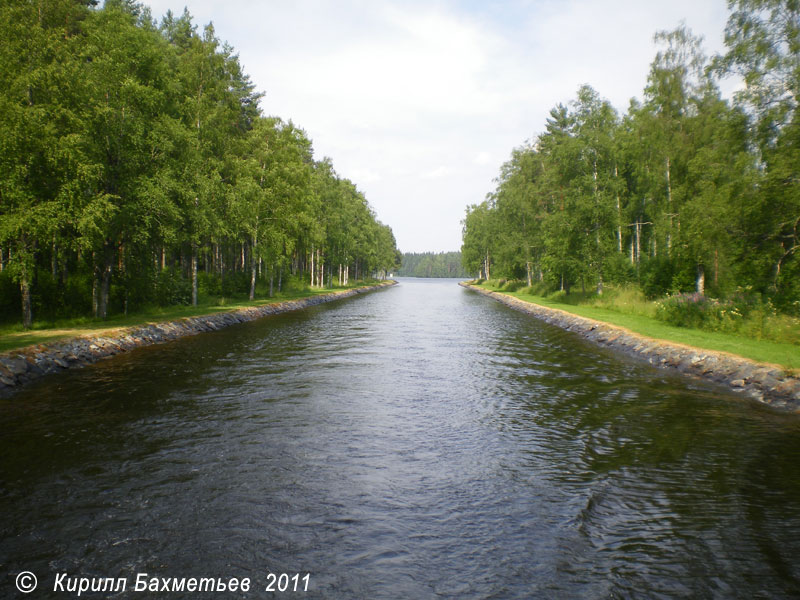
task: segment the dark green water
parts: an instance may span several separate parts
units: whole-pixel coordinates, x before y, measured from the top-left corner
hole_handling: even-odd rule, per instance
[[[782,598],[800,596],[800,417],[775,414],[713,386],[675,376],[598,348],[447,281],[403,280],[400,287],[142,350],[39,382],[0,402],[0,566],[0,597],[21,597],[14,585],[17,572],[33,571],[40,587],[26,598],[76,597],[53,589],[56,575],[129,578],[127,591],[114,597],[186,597],[179,594],[132,592],[137,572],[162,577],[251,577],[250,598],[268,598],[266,573],[310,574],[309,592],[283,595],[316,598]]]

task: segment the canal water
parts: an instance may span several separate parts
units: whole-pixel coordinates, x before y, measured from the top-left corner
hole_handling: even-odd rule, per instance
[[[249,598],[290,597],[366,599],[487,598],[782,598],[800,595],[800,417],[776,414],[713,385],[679,377],[595,346],[456,285],[454,280],[406,280],[390,289],[144,349],[42,380],[0,401],[0,566],[0,597],[18,597],[14,579],[24,570],[36,574],[40,589],[26,597],[76,597],[55,587],[57,578],[126,578],[128,588],[112,597],[213,597],[209,594],[135,593],[135,577],[251,579]],[[268,593],[269,574],[308,575],[308,592]]]

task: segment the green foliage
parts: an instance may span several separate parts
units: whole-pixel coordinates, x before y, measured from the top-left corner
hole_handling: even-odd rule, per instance
[[[714,299],[696,293],[672,295],[656,303],[655,317],[673,326],[731,333],[738,333],[760,339],[773,339],[800,344],[800,320],[787,315],[779,315],[770,300],[763,301],[756,295],[740,293],[723,300]]]
[[[0,315],[5,320],[14,317],[18,315],[21,302],[19,285],[10,272],[6,269],[0,273]]]
[[[191,303],[191,285],[182,274],[180,270],[172,267],[160,271],[157,275],[154,299],[156,305],[160,306],[183,305],[187,305]]]
[[[699,329],[708,328],[713,328],[716,324],[721,323],[727,312],[731,312],[731,318],[741,318],[742,316],[733,306],[726,307],[717,301],[697,293],[690,294],[677,294],[669,297],[658,303],[656,317],[672,325]]]
[[[503,285],[501,289],[508,292],[514,292],[519,290],[525,287],[523,281],[513,280],[507,282]]]
[[[100,8],[90,8],[93,2],[7,0],[0,7],[0,193],[0,316],[21,313],[24,328],[33,327],[33,319],[89,314],[102,318],[142,307],[198,303],[198,296],[271,294],[295,281],[330,286],[341,267],[351,280],[385,273],[397,267],[398,250],[391,229],[379,222],[363,194],[352,183],[337,176],[328,159],[315,162],[310,138],[293,123],[261,115],[255,90],[232,49],[218,40],[211,24],[199,32],[187,10],[180,17],[168,12],[158,27],[136,2],[108,1]]]
[[[637,284],[648,299],[695,292],[728,299],[739,288],[748,287],[787,314],[800,312],[800,114],[796,108],[800,91],[800,5],[794,0],[732,0],[726,35],[727,54],[707,59],[700,39],[684,26],[654,35],[659,48],[647,77],[643,101],[632,100],[627,114],[621,116],[589,86],[580,86],[573,101],[555,105],[540,135],[512,151],[509,161],[501,167],[495,190],[481,204],[470,206],[463,222],[462,260],[467,271],[480,277],[520,279],[541,295],[559,291],[565,300],[595,290],[598,299],[606,285]],[[731,330],[737,321],[728,308],[724,319],[712,300],[699,300],[689,308],[665,307],[671,321],[702,322]],[[745,85],[733,104],[721,98],[717,76],[742,75]]]

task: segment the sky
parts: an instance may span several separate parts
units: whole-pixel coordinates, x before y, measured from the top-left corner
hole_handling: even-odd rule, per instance
[[[461,247],[461,223],[468,205],[480,203],[495,187],[494,180],[514,149],[542,132],[551,107],[574,100],[581,85],[588,84],[624,114],[632,97],[641,98],[650,65],[657,51],[652,34],[686,24],[696,35],[703,35],[708,55],[723,51],[723,33],[728,14],[725,0],[325,0],[143,0],[158,21],[169,10],[181,15],[186,6],[199,28],[212,21],[218,38],[234,48],[246,73],[263,96],[260,106],[266,115],[275,115],[304,129],[313,142],[315,158],[330,157],[338,174],[354,182],[367,198],[381,222],[390,225],[403,252],[452,251]]]

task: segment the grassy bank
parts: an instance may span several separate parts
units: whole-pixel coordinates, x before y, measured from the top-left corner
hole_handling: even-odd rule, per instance
[[[759,362],[776,364],[800,374],[800,320],[782,315],[768,318],[760,317],[753,322],[743,324],[742,332],[733,333],[674,326],[656,318],[659,303],[649,302],[631,290],[610,290],[601,297],[591,294],[579,294],[567,295],[560,293],[547,296],[536,295],[528,288],[514,289],[518,286],[496,281],[480,283],[478,287],[507,294],[523,300],[625,328],[640,335],[709,350],[726,352]]]
[[[270,298],[265,298],[249,301],[246,296],[238,297],[211,297],[201,298],[197,306],[179,305],[164,307],[152,307],[126,315],[114,315],[104,319],[85,317],[66,319],[36,321],[32,330],[24,330],[20,323],[0,324],[0,353],[32,345],[88,334],[101,334],[105,331],[157,322],[171,321],[187,317],[198,316],[293,300],[376,284],[378,280],[355,281],[347,285],[321,289],[315,288],[294,289],[277,292]]]

